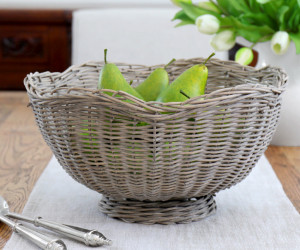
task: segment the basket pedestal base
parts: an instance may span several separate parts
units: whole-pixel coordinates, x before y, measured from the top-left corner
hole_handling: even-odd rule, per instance
[[[101,212],[113,218],[117,218],[126,222],[146,224],[163,224],[188,223],[197,221],[215,213],[216,209],[216,203],[211,194],[203,197],[181,200],[159,201],[153,202],[130,200],[117,201],[104,196],[99,204]]]

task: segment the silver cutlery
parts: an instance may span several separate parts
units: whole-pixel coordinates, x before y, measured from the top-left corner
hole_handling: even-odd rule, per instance
[[[1,221],[9,226],[13,229],[13,231],[21,235],[34,243],[42,249],[47,250],[67,250],[66,246],[63,241],[62,241],[58,239],[53,239],[49,237],[26,227],[19,223],[16,223],[5,217],[2,213],[2,207],[0,210],[0,221]]]
[[[0,213],[4,216],[12,218],[30,223],[38,227],[40,226],[47,229],[68,237],[81,242],[88,246],[96,246],[111,245],[112,241],[108,239],[101,233],[96,230],[90,230],[82,228],[69,225],[61,224],[49,220],[45,220],[41,217],[31,218],[15,213],[9,211],[9,207],[7,203],[4,198],[0,196]]]

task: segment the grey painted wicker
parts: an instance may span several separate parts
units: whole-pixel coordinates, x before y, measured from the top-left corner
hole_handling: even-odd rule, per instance
[[[62,73],[52,73],[48,72],[29,74],[24,81],[39,128],[45,140],[62,166],[75,180],[107,197],[102,200],[100,204],[102,211],[113,217],[117,217],[127,221],[145,223],[180,223],[198,220],[215,211],[215,204],[204,199],[209,205],[205,211],[197,214],[197,202],[206,196],[210,197],[219,191],[228,188],[244,179],[255,165],[270,142],[278,121],[281,105],[281,94],[284,92],[287,76],[280,68],[268,67],[258,70],[251,67],[244,67],[232,62],[213,59],[206,63],[209,71],[206,95],[194,98],[182,103],[169,103],[145,102],[125,93],[112,91],[115,95],[109,96],[96,89],[102,62],[91,62],[78,66],[73,66]],[[147,77],[153,69],[162,65],[152,66],[117,64],[126,78],[134,81],[135,85]],[[178,60],[168,68],[171,80],[193,65],[203,62],[202,57],[188,60]],[[162,204],[168,204],[173,208],[162,209]],[[192,212],[186,212],[189,201]],[[154,216],[149,219],[149,210]],[[126,98],[132,101],[123,102]],[[147,210],[149,203],[152,208]],[[141,206],[142,212],[137,212]],[[157,213],[152,209],[157,207]]]

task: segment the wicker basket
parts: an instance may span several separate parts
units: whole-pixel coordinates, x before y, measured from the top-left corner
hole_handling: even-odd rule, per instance
[[[268,67],[258,70],[251,67],[243,67],[233,62],[213,59],[206,63],[209,71],[206,95],[190,99],[183,103],[172,103],[144,102],[126,93],[112,91],[115,95],[109,96],[97,89],[98,76],[104,63],[93,62],[71,67],[62,73],[39,73],[29,74],[24,81],[36,119],[37,123],[44,138],[65,171],[77,181],[103,195],[100,205],[101,211],[113,217],[128,221],[148,224],[157,223],[165,224],[178,223],[186,223],[198,220],[215,212],[216,206],[213,197],[218,191],[228,188],[244,179],[255,165],[269,144],[277,124],[281,107],[281,96],[285,88],[287,76],[280,68]],[[117,64],[126,78],[134,81],[135,85],[147,77],[153,69],[162,65],[150,66]],[[178,60],[168,68],[171,81],[185,70],[193,65],[203,62],[202,57],[188,60]],[[132,101],[124,102],[124,98]]]

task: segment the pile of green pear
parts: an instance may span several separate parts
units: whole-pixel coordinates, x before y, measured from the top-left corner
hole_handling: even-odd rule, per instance
[[[208,70],[205,64],[214,54],[213,53],[206,59],[204,63],[195,65],[186,70],[180,75],[169,85],[169,77],[166,68],[176,60],[174,59],[163,68],[157,68],[141,83],[136,88],[132,87],[130,83],[128,83],[116,65],[112,63],[107,63],[106,57],[107,53],[107,49],[104,49],[104,61],[105,63],[101,70],[98,85],[98,89],[108,89],[118,91],[123,91],[146,102],[151,101],[164,102],[162,103],[173,102],[183,102],[191,98],[204,95],[208,74]],[[103,92],[109,95],[113,95],[113,92]]]

